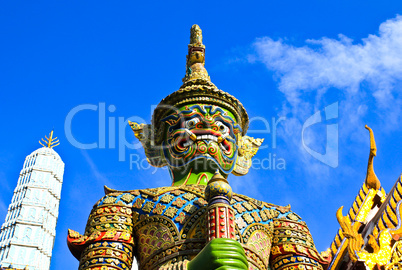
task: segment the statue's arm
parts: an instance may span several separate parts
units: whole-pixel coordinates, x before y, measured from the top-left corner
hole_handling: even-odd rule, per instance
[[[80,270],[88,269],[103,269],[98,267],[108,267],[106,269],[131,269],[133,258],[133,250],[134,246],[133,233],[132,210],[131,206],[120,203],[115,204],[111,196],[105,196],[96,204],[92,210],[88,220],[84,236],[69,229],[68,242],[69,248],[75,257],[80,260]]]
[[[311,269],[322,270],[324,265],[327,263],[316,250],[310,233],[308,228],[304,222],[300,220],[300,217],[295,214],[290,212],[286,218],[274,220],[273,242],[272,243],[270,258],[270,262],[271,268],[276,270],[289,269]]]

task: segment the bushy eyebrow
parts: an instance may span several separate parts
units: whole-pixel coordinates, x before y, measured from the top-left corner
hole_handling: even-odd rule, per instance
[[[199,112],[195,111],[184,111],[179,113],[181,118],[187,119],[191,119],[195,117],[199,117],[203,115]]]
[[[193,111],[195,110],[193,109],[198,109],[200,112],[201,113],[205,115],[206,113],[207,115],[207,111],[201,106],[197,104],[195,105],[194,105],[188,108],[188,110],[184,110],[179,113],[184,113],[188,114],[192,112]]]
[[[161,122],[166,122],[170,124],[172,123],[173,124],[177,123],[180,119],[181,118],[180,114],[177,114],[177,112],[172,114],[171,114],[168,116],[162,119],[161,118]]]
[[[215,120],[220,120],[230,128],[232,133],[236,129],[242,132],[240,125],[236,123],[236,122],[231,116],[225,115],[226,113],[222,108],[215,106],[211,105],[207,105],[201,106],[197,104],[190,107],[186,110],[176,112],[162,119],[161,121],[170,124],[169,131],[175,128],[178,128],[179,124],[184,120],[185,121],[198,117],[199,118],[208,113],[212,116],[214,116]],[[194,109],[199,109],[197,110]]]

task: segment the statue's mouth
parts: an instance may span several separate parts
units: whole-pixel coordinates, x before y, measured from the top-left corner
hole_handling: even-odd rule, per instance
[[[229,137],[229,133],[223,134],[220,133],[212,130],[205,130],[197,129],[190,131],[189,129],[185,129],[187,136],[182,139],[179,144],[181,144],[184,148],[190,146],[196,142],[199,141],[212,141],[216,143],[225,151],[230,151],[231,147],[230,143],[227,140],[228,135]]]

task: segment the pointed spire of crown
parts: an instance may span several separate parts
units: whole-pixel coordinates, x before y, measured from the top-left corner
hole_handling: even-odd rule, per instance
[[[44,147],[52,148],[58,146],[60,144],[58,139],[57,137],[53,137],[53,130],[52,130],[48,138],[45,134],[45,136],[46,140],[42,138],[43,144],[39,139],[39,143]]]
[[[186,74],[183,80],[184,83],[188,81],[198,79],[202,79],[207,81],[211,81],[207,71],[204,66],[205,64],[205,46],[202,42],[202,30],[198,25],[194,24],[191,28],[190,33],[190,43],[188,46],[188,52],[186,66]]]
[[[249,121],[247,113],[243,105],[233,96],[228,93],[218,89],[210,80],[210,78],[204,66],[205,62],[205,47],[202,42],[202,31],[198,25],[192,25],[190,32],[190,43],[188,46],[188,52],[186,66],[186,74],[183,79],[183,83],[179,90],[176,91],[164,98],[155,109],[152,118],[152,125],[149,126],[147,133],[159,134],[163,129],[162,119],[172,113],[172,107],[180,108],[184,105],[198,103],[200,102],[221,107],[231,112],[242,129],[242,135],[246,135]],[[162,143],[163,136],[155,136],[156,140],[154,142],[157,146]],[[130,124],[137,135],[142,128],[137,125],[135,127]],[[141,141],[148,137],[144,136],[141,136]]]
[[[367,169],[366,180],[365,178],[365,183],[368,188],[372,188],[376,190],[380,189],[381,185],[381,184],[374,171],[373,164],[373,160],[376,155],[377,150],[373,132],[371,128],[366,125],[365,124],[365,128],[370,131],[370,151]]]

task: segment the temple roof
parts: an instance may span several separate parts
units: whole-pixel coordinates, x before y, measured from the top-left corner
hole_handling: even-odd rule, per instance
[[[370,151],[366,177],[361,189],[360,190],[347,215],[343,218],[342,211],[342,207],[338,210],[337,217],[341,226],[330,248],[333,257],[330,265],[328,269],[334,270],[341,269],[375,269],[382,269],[383,266],[387,269],[393,269],[402,265],[402,253],[398,255],[402,247],[402,228],[401,214],[402,210],[402,176],[399,177],[387,196],[374,172],[373,163],[373,159],[376,154],[376,146],[372,130],[366,126],[370,133]]]

